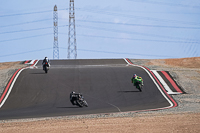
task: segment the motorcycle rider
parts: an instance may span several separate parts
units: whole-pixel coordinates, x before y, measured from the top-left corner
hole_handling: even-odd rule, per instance
[[[134,86],[136,86],[137,89],[139,86],[137,85],[137,83],[140,83],[143,86],[144,84],[143,84],[143,80],[142,77],[137,76],[135,73],[131,79],[131,80]],[[137,85],[137,86],[136,85]]]
[[[73,102],[82,97],[82,95],[83,94],[79,93],[78,94],[73,91],[70,93],[70,100],[73,105],[77,104]]]
[[[47,63],[47,67],[50,67],[50,62],[48,58],[46,56],[43,60],[42,64],[43,66],[43,70],[45,70],[44,65],[45,67],[46,62]]]

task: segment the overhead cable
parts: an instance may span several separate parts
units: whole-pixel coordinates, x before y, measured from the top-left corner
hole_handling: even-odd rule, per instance
[[[119,54],[130,55],[134,55],[147,56],[155,56],[164,57],[168,57],[168,58],[173,56],[166,55],[168,56],[156,55],[151,55],[153,54],[149,55],[145,54],[131,53],[115,52],[107,51],[90,50],[86,49],[78,49],[76,50],[82,51],[93,52],[97,53],[101,53],[114,54]],[[60,47],[62,49],[66,49],[68,48]]]
[[[119,25],[133,26],[137,26],[150,27],[165,28],[169,28],[184,29],[200,29],[200,27],[190,27],[176,26],[171,26],[157,25],[152,25],[138,24],[123,23],[108,22],[98,21],[83,20],[75,20],[77,21],[84,22],[99,23],[107,24],[111,24],[114,25],[112,24]]]
[[[15,31],[1,32],[0,34],[6,34],[10,33],[23,32],[31,31],[40,30],[49,29],[53,27],[45,27],[43,28],[38,28],[34,29],[22,30]],[[61,26],[57,26],[60,27],[64,27],[68,25],[63,25]]]
[[[128,38],[115,37],[107,36],[92,35],[86,34],[88,35],[84,34],[77,34],[77,36],[91,37],[94,38],[94,37],[97,38],[102,38],[106,39],[104,38],[111,39],[124,40],[128,40],[141,41],[152,42],[156,42],[171,43],[180,43],[181,44],[185,43],[189,43],[196,44],[194,43],[199,44],[200,42],[198,41],[191,41],[193,40],[189,41],[185,40],[186,41],[177,41],[163,40],[148,39],[142,39]],[[69,33],[63,33],[59,32],[59,34],[67,35]]]
[[[80,7],[80,10],[92,13],[104,14],[105,15],[119,16],[128,18],[141,19],[149,21],[157,21],[161,22],[174,23],[182,24],[195,25],[200,25],[200,23],[196,22],[189,22],[178,20],[172,20],[168,19],[156,18],[143,16],[139,15],[141,16],[135,15],[124,14],[113,12],[102,10],[86,9],[81,9]]]
[[[134,0],[129,0],[127,1],[136,2],[145,3],[154,4],[165,5],[169,6],[182,7],[191,8],[195,8],[199,9],[200,7],[200,6],[196,5],[188,5],[187,3],[187,5],[179,3],[175,3],[173,0],[173,3],[168,3],[161,1],[153,1],[149,0],[151,1],[147,0],[149,1]],[[193,3],[192,1],[191,3]]]
[[[5,40],[0,40],[0,43],[5,42],[12,41],[21,40],[29,38],[40,37],[42,36],[53,35],[53,33],[48,33],[46,34],[42,34],[33,36],[29,36],[20,38],[17,38]]]
[[[36,14],[41,13],[52,12],[52,10],[45,10],[47,11],[42,11],[32,12],[22,13],[12,14],[4,15],[0,15],[0,17],[9,17],[14,16],[25,15]],[[65,9],[59,9],[62,10],[67,10]]]
[[[131,31],[126,31],[114,29],[106,28],[104,28],[100,27],[102,28],[89,26],[83,25],[78,25],[79,27],[91,29],[95,29],[107,31],[115,32],[119,33],[134,34],[145,36],[156,37],[170,39],[186,40],[189,40],[187,38],[175,37],[171,36],[157,35],[155,34],[143,33]],[[198,43],[199,43],[199,42],[197,39]]]
[[[20,23],[7,25],[0,26],[0,28],[2,28],[14,26],[27,24],[39,22],[50,20],[52,20],[52,18],[48,19],[44,19],[40,20],[31,21]]]
[[[41,49],[28,51],[17,53],[10,54],[4,55],[0,55],[0,57],[14,56],[22,54],[30,54],[31,52],[35,52],[33,53],[40,51],[44,51],[52,49],[53,48],[44,48],[46,49]]]

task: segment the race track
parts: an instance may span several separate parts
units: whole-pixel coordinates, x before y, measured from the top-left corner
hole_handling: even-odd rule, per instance
[[[24,69],[20,74],[15,83],[9,96],[4,104],[0,109],[0,120],[11,119],[31,118],[61,116],[78,115],[90,114],[107,113],[112,113],[132,111],[137,111],[154,109],[163,108],[171,106],[168,100],[163,95],[145,70],[139,67],[128,65],[124,59],[103,59],[89,60],[83,59],[85,60],[51,60],[51,67],[47,75],[42,69],[41,62],[40,60],[37,64],[37,69]],[[73,91],[82,93],[90,107],[80,108],[72,105],[69,100],[69,94]],[[143,91],[139,92],[131,83],[131,78],[134,73],[142,77],[143,77],[144,83]]]

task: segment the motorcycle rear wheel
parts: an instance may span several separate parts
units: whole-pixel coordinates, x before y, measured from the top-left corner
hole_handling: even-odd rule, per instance
[[[47,67],[46,65],[45,67],[45,73],[47,73],[48,72]]]

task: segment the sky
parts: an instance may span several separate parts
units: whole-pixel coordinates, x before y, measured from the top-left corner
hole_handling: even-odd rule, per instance
[[[120,58],[141,59],[158,59],[175,58],[196,57],[200,56],[200,0],[113,0],[74,0],[75,8],[75,16],[77,55],[77,59],[116,59]],[[54,29],[53,24],[53,9],[55,5],[57,5],[58,11],[58,35],[59,59],[67,59],[68,51],[68,36],[69,14],[69,0],[36,0],[32,1],[22,0],[1,0],[0,9],[0,62],[20,61],[38,59],[42,59],[46,56],[53,60]]]

